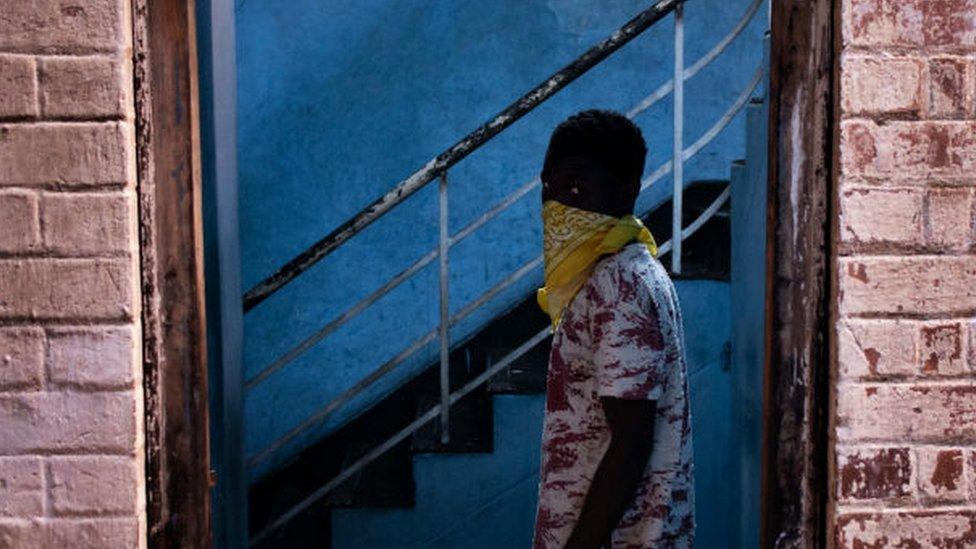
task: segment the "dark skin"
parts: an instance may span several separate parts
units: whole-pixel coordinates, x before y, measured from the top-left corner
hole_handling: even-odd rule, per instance
[[[602,397],[601,402],[611,435],[610,443],[596,471],[583,505],[579,519],[566,545],[566,549],[596,549],[608,547],[612,532],[632,502],[653,448],[654,420],[656,413],[656,401]],[[634,193],[607,193],[607,182],[582,178],[560,177],[543,183],[542,200],[555,200],[565,205],[618,217],[631,213],[639,182],[633,182]]]

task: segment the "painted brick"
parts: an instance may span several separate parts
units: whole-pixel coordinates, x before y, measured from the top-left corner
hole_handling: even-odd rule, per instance
[[[965,501],[968,496],[968,483],[963,450],[958,448],[920,448],[916,451],[918,467],[918,486],[921,497],[931,503],[948,503]]]
[[[36,70],[34,58],[26,56],[0,55],[0,118],[14,118],[33,117],[37,115],[37,91]]]
[[[976,512],[969,510],[948,510],[944,511],[891,512],[883,513],[843,513],[837,519],[835,534],[836,547],[840,549],[902,548],[955,548],[972,547],[976,542]]]
[[[944,314],[958,313],[963,317],[976,310],[976,284],[972,283],[976,276],[976,256],[916,256],[912,257],[870,257],[840,258],[839,263],[839,306],[841,315],[851,315],[877,313]]]
[[[119,457],[95,456],[97,457],[54,457],[49,460],[48,488],[50,493],[51,510],[58,515],[100,514],[123,514],[135,512],[136,488],[136,470],[134,460],[127,456]]]
[[[3,221],[0,225],[0,251],[5,252],[21,253],[31,251],[38,247],[40,243],[40,229],[38,209],[38,199],[35,193],[18,190],[0,191],[0,217]]]
[[[892,384],[845,384],[838,388],[836,434],[839,441],[878,441],[921,442],[976,441],[976,385],[914,385]]]
[[[840,237],[842,242],[854,244],[874,244],[893,243],[905,245],[918,244],[923,225],[924,194],[919,189],[878,189],[857,188],[841,191]]]
[[[973,189],[960,188],[962,189],[934,189],[929,192],[926,198],[926,210],[925,214],[926,228],[925,233],[928,246],[940,251],[961,252],[969,250],[973,246],[974,224]]]
[[[921,113],[923,105],[922,84],[923,65],[918,58],[883,58],[845,55],[842,60],[841,107],[844,115],[898,114],[916,116]]]
[[[104,388],[130,388],[133,382],[133,364],[137,363],[135,344],[133,340],[133,330],[129,327],[48,329],[47,365],[51,383],[73,387]]]
[[[138,526],[135,519],[127,518],[78,518],[66,519],[60,518],[41,521],[17,519],[0,519],[0,548],[24,548],[53,549],[57,548],[86,549],[116,549],[140,547]]]
[[[925,374],[938,375],[958,375],[967,373],[965,352],[967,326],[961,321],[927,323],[920,326],[918,347],[921,363],[921,372]]]
[[[38,69],[38,76],[40,88],[40,110],[45,117],[62,117],[87,119],[108,117],[121,118],[125,113],[125,100],[121,66],[116,57],[92,56],[90,57],[57,57],[41,58]]]
[[[44,489],[41,459],[34,457],[0,457],[0,517],[35,516],[43,514]]]
[[[0,431],[0,446],[6,453],[53,452],[89,452],[132,453],[135,448],[136,411],[133,392],[100,393],[56,392],[41,393],[0,394],[0,425],[5,426]]]
[[[971,320],[968,326],[968,362],[971,370],[976,371],[976,320]]]
[[[839,449],[837,458],[838,496],[842,501],[881,499],[911,499],[913,495],[912,484],[912,462],[910,449],[906,447],[897,448],[873,448]]]
[[[133,303],[132,274],[128,260],[118,259],[63,260],[58,259],[0,259],[0,318],[111,319],[131,319]],[[37,288],[44,288],[43,293]]]
[[[928,67],[929,78],[928,87],[928,101],[929,105],[928,118],[962,118],[971,113],[976,90],[973,83],[974,73],[974,66],[972,60],[962,57],[939,57],[929,60]]]
[[[976,0],[847,0],[843,2],[842,17],[842,32],[845,45],[866,46],[970,46],[976,44]]]
[[[61,0],[33,0],[29,1],[6,1],[0,19],[0,48],[22,51],[42,52],[112,50],[121,49],[123,42],[123,12],[121,0],[86,0],[82,2],[68,2]]]
[[[43,236],[46,247],[53,251],[68,254],[95,254],[127,251],[131,244],[130,224],[132,209],[131,200],[127,195],[120,193],[102,193],[94,194],[72,193],[43,193]]]
[[[107,123],[57,123],[0,125],[0,185],[55,184],[59,186],[111,184],[124,184],[133,180],[126,150],[128,129],[125,124],[111,122]]]
[[[968,489],[968,495],[971,500],[976,500],[976,449],[970,448],[965,451],[966,463],[969,484]]]
[[[44,375],[44,334],[40,329],[31,327],[0,327],[0,389],[8,390],[13,389],[39,389],[43,383]]]
[[[847,0],[842,2],[842,36],[845,45],[916,45],[922,41],[923,12],[918,0],[910,0],[891,2],[884,0]]]
[[[132,518],[87,518],[70,520],[58,519],[47,522],[44,528],[44,537],[45,547],[69,547],[73,549],[94,549],[139,547],[143,545],[139,540],[139,532],[136,520]]]
[[[839,324],[838,331],[838,369],[842,378],[872,378],[894,376],[908,376],[918,373],[916,344],[918,327],[914,322],[878,320],[848,320]]]
[[[900,177],[942,175],[971,175],[976,168],[976,123],[952,121],[940,122],[920,122],[894,121],[881,125],[865,120],[849,120],[841,124],[841,164],[845,174],[879,177]]]
[[[38,548],[46,548],[51,547],[45,542],[43,528],[41,523],[32,520],[12,519],[8,519],[0,518],[0,548],[5,549]]]

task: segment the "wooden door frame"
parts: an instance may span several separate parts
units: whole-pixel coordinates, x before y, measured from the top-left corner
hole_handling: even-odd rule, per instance
[[[227,0],[133,0],[133,51],[144,331],[144,366],[148,537],[150,547],[242,546],[246,535],[246,496],[243,479],[240,368],[241,334],[239,260],[236,238],[236,196],[233,1]],[[772,0],[771,9],[769,167],[763,469],[761,547],[823,547],[827,539],[828,460],[830,260],[836,142],[834,117],[837,81],[835,68],[836,0]],[[218,390],[215,402],[208,402],[208,357],[210,380]],[[208,405],[215,419],[214,444],[209,440]],[[211,446],[218,477],[212,492]],[[204,292],[204,264],[210,281],[212,291]],[[197,52],[196,17],[200,19],[201,38]]]
[[[131,0],[134,117],[136,129],[136,176],[139,202],[140,275],[143,323],[143,387],[144,387],[146,522],[149,548],[230,546],[245,546],[246,501],[238,496],[243,492],[242,399],[239,392],[226,399],[229,406],[213,406],[208,390],[211,383],[222,391],[215,400],[225,404],[225,388],[240,378],[240,285],[236,274],[240,264],[236,254],[236,136],[234,135],[233,2],[231,0]],[[197,42],[198,15],[204,27],[201,41]],[[211,414],[220,428],[211,432],[209,421]]]
[[[209,481],[209,448],[207,398],[207,359],[202,224],[197,69],[193,2],[174,0],[132,0],[134,91],[139,211],[143,339],[143,381],[145,400],[147,534],[149,547],[207,547],[210,539],[209,514],[199,512],[210,508]]]
[[[835,57],[839,13],[836,0],[772,0],[771,9],[770,107],[767,248],[766,344],[764,394],[764,426],[761,547],[825,547],[827,542],[829,487],[828,428],[830,384],[829,375],[831,253],[837,129],[835,123],[837,84]]]

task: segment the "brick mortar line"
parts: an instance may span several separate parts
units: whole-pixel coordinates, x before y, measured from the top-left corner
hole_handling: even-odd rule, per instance
[[[5,123],[0,122],[0,126],[32,127],[58,129],[59,128],[84,127],[99,126],[132,125],[132,121],[124,118],[119,119],[115,118],[103,120],[102,119],[90,121],[86,120],[79,120],[72,118],[46,120],[38,118],[27,122]]]
[[[909,495],[889,498],[844,499],[838,498],[837,503],[840,508],[846,508],[850,506],[857,508],[861,505],[873,503],[877,505],[874,509],[883,508],[893,510],[912,510],[927,511],[937,508],[947,508],[947,504],[952,505],[943,500],[934,501],[931,506],[925,503],[924,495],[916,494],[913,489],[913,493]],[[967,498],[959,501],[959,507],[968,509],[972,508],[972,502]],[[852,505],[846,502],[856,501],[859,505]]]
[[[873,113],[863,111],[860,111],[849,114],[842,114],[841,118],[841,122],[854,121],[870,121],[880,126],[893,122],[932,123],[969,123],[976,122],[976,117],[969,116],[964,118],[952,117],[934,117],[912,113],[892,112],[885,112],[881,111]]]
[[[107,48],[93,47],[63,48],[65,47],[32,48],[0,47],[0,55],[46,56],[77,57],[85,57],[98,55],[111,56],[122,58],[124,54],[124,50],[116,46]]]
[[[897,122],[901,121],[921,124],[952,125],[976,125],[976,118],[952,119],[932,119],[924,117],[910,120],[894,120]],[[844,118],[840,122],[873,122],[875,121],[872,117],[856,116]]]
[[[53,193],[68,194],[106,194],[112,191],[129,191],[134,193],[134,185],[129,183],[83,183],[45,182],[47,183],[11,183],[13,184],[0,183],[0,192],[10,190],[37,191],[45,191]]]
[[[859,384],[880,384],[887,385],[909,383],[919,383],[945,381],[965,381],[970,380],[976,382],[976,373],[971,372],[954,376],[945,375],[943,376],[915,377],[889,377],[879,376],[874,378],[870,378],[851,376],[837,376],[838,383]]]
[[[69,458],[76,457],[80,459],[96,457],[125,458],[135,459],[135,455],[133,452],[123,453],[110,453],[106,454],[94,453],[60,452],[47,452],[45,453],[28,451],[20,454],[0,454],[0,459],[13,459],[30,458],[42,460],[49,458]]]
[[[937,513],[957,513],[961,511],[976,513],[976,506],[971,502],[962,502],[958,505],[947,505],[944,503],[930,507],[901,507],[895,508],[874,506],[876,507],[870,507],[854,505],[848,505],[838,502],[838,514],[842,513],[859,514],[876,514],[881,515],[885,514],[898,515],[914,512],[926,514]]]
[[[23,126],[30,125],[39,125],[47,123],[55,124],[60,123],[70,124],[71,123],[76,123],[80,124],[85,123],[124,122],[131,122],[124,113],[120,115],[69,116],[63,116],[23,115],[6,118],[0,118],[0,124],[7,125],[19,125]],[[39,97],[35,97],[35,101],[39,101]]]
[[[129,512],[109,511],[103,511],[91,510],[89,511],[63,511],[59,513],[53,513],[46,518],[57,520],[58,519],[73,519],[77,520],[92,519],[107,519],[130,518],[138,517],[139,513],[136,509]]]
[[[950,449],[954,449],[963,447],[967,448],[973,445],[976,437],[972,436],[955,438],[947,437],[950,440],[942,441],[928,438],[907,440],[903,439],[861,438],[854,437],[848,438],[838,438],[836,443],[853,444],[861,444],[884,445],[888,447],[911,446],[921,446],[940,447]]]
[[[943,321],[949,319],[960,318],[971,319],[976,318],[976,309],[970,310],[956,310],[939,313],[877,312],[851,313],[839,314],[837,319],[879,320],[901,320],[924,321]]]
[[[912,318],[896,319],[891,320],[900,320],[907,324],[923,324],[931,322],[939,322],[941,323],[949,321],[969,322],[975,320],[976,320],[976,314],[970,316],[965,315],[954,317],[948,317],[930,320]],[[838,319],[838,326],[844,323],[845,320],[854,320],[859,325],[864,319],[854,317],[848,318],[842,317]]]
[[[135,383],[121,384],[100,384],[96,383],[86,384],[75,382],[66,382],[46,380],[45,388],[28,387],[22,388],[14,386],[7,388],[0,388],[0,397],[20,397],[58,394],[109,395],[113,395],[130,393],[135,390]]]
[[[12,316],[8,317],[0,318],[0,327],[13,326],[36,326],[41,327],[52,326],[88,324],[92,325],[105,326],[113,325],[120,326],[134,326],[138,325],[135,319],[128,317],[77,317],[65,318],[43,317],[29,317]]]
[[[874,442],[865,444],[853,443],[839,443],[834,447],[837,449],[860,450],[858,449],[875,450],[883,450],[901,447],[913,450],[921,448],[948,449],[976,450],[976,443],[972,444],[958,444],[954,445],[950,443],[932,444],[934,443],[915,443],[893,444],[888,444]]]
[[[133,256],[132,252],[123,251],[121,252],[110,252],[90,254],[68,255],[61,253],[42,250],[37,252],[0,252],[0,260],[36,260],[40,259],[47,260],[85,260],[108,259],[127,259]]]
[[[917,382],[907,382],[903,381],[895,382],[867,382],[865,383],[846,380],[839,380],[836,384],[838,389],[845,387],[879,386],[890,387],[898,387],[916,389],[955,388],[972,388],[976,389],[976,379],[972,379],[970,383],[960,383],[949,380],[928,380]]]
[[[922,60],[943,59],[949,57],[954,57],[962,59],[970,59],[971,54],[976,53],[976,47],[963,46],[956,49],[943,51],[937,50],[918,50],[891,48],[883,48],[874,51],[862,48],[845,48],[841,53],[840,60],[843,73],[843,63],[849,58],[868,59],[880,62],[894,60]]]
[[[928,246],[915,247],[910,244],[895,242],[861,243],[846,241],[838,241],[838,257],[843,258],[867,257],[906,258],[932,257],[933,253],[938,250],[934,249],[934,245]],[[947,250],[937,257],[948,258],[976,256],[976,245],[970,243],[967,250]],[[891,249],[891,254],[880,254],[874,251],[883,248]]]
[[[124,457],[135,461],[136,457],[131,450],[118,450],[113,448],[99,447],[94,447],[87,450],[79,448],[59,449],[54,449],[46,450],[34,448],[28,449],[21,453],[8,453],[6,450],[0,451],[0,459],[5,458],[15,458],[30,457],[35,458],[68,457],[74,456],[83,457]]]
[[[862,54],[866,56],[904,57],[926,58],[950,55],[964,57],[976,53],[976,46],[958,45],[940,45],[936,46],[920,45],[896,45],[892,44],[881,45],[842,44],[840,50],[841,56],[856,54]]]
[[[963,253],[952,255],[947,255],[939,253],[927,253],[908,256],[916,259],[923,258],[927,259],[952,258],[971,258],[976,259],[976,254],[972,253]],[[858,256],[867,259],[885,259],[905,257],[903,254],[891,253],[893,254],[873,253],[871,254],[865,254]]]

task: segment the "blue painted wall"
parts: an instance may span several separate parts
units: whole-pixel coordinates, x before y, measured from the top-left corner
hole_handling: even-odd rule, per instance
[[[644,0],[497,0],[360,0],[356,2],[237,0],[237,35],[242,285],[250,287],[541,80],[570,61],[649,4]],[[434,186],[423,190],[245,317],[245,375],[252,375],[436,245],[437,202]],[[437,324],[436,265],[406,283],[246,396],[246,450],[251,456]],[[672,24],[669,17],[457,166],[450,174],[451,231],[459,229],[538,173],[549,132],[558,122],[579,109],[596,107],[626,110],[670,77],[672,66]],[[538,195],[533,193],[451,251],[451,311],[456,311],[541,251]],[[724,112],[759,64],[766,17],[761,11],[743,35],[714,63],[686,84],[686,144],[695,140]],[[749,0],[696,0],[687,6],[686,55],[690,65],[735,25]],[[437,353],[432,345],[335,416],[250,472],[253,479],[327,433],[430,362]],[[727,178],[729,161],[744,154],[742,116],[686,166],[686,180]],[[649,143],[648,173],[668,158],[671,146],[671,100],[664,100],[636,119]],[[461,338],[532,290],[542,278],[536,271],[453,331],[454,338]],[[654,205],[669,193],[671,180],[663,179],[645,195],[642,206]]]
[[[416,483],[416,507],[412,509],[353,509],[332,511],[333,548],[346,549],[420,548],[425,547],[468,549],[521,548],[530,546],[536,506],[544,396],[494,396],[494,452],[490,454],[421,454],[414,458],[414,476]],[[733,436],[730,410],[732,388],[728,351],[730,331],[729,283],[710,281],[678,281],[676,285],[683,314],[691,396],[695,461],[697,546],[705,548],[737,548],[734,539],[738,487],[729,456]]]

